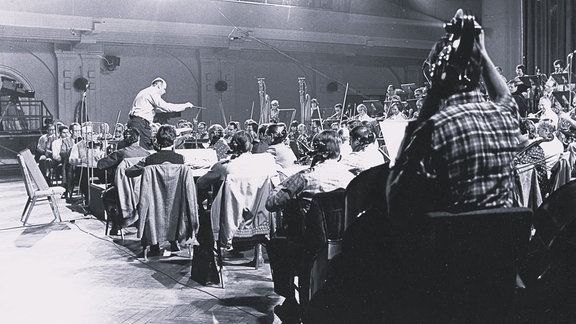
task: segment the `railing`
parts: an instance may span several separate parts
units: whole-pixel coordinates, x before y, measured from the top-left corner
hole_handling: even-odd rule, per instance
[[[39,134],[44,124],[45,119],[53,119],[52,113],[47,108],[43,101],[31,98],[19,98],[19,101],[15,103],[7,99],[0,99],[0,135],[13,135],[34,133]]]

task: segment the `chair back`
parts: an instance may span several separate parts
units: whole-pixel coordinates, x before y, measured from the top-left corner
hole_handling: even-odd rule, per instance
[[[571,233],[569,230],[576,219],[576,180],[567,183],[551,193],[542,203],[535,213],[533,222],[536,230],[535,234],[538,239],[542,240],[545,246],[549,248],[553,248],[554,243],[558,242],[559,239],[566,240]]]
[[[362,172],[351,181],[346,188],[345,207],[345,223],[347,227],[359,214],[377,204],[379,209],[386,210],[387,206],[385,196],[385,190],[387,179],[389,172],[389,163],[384,164],[373,167]]]
[[[431,271],[427,279],[432,283],[431,291],[436,291],[431,300],[441,303],[441,314],[458,314],[464,316],[478,316],[486,314],[499,314],[509,310],[515,294],[516,282],[520,260],[526,251],[530,237],[530,230],[532,210],[528,208],[509,208],[487,209],[460,213],[434,212],[427,214],[431,226],[430,245],[430,260]]]
[[[129,226],[135,223],[139,218],[138,210],[137,206],[139,201],[141,177],[128,177],[124,174],[126,169],[136,164],[144,158],[141,157],[135,157],[131,158],[125,158],[117,167],[115,176],[116,186],[118,193],[120,208],[123,220],[123,226]]]
[[[346,226],[345,222],[344,199],[346,195],[346,190],[342,189],[338,189],[333,191],[315,194],[304,220],[305,225],[303,236],[304,254],[299,276],[299,296],[301,305],[305,307],[311,298],[324,284],[330,275],[331,260],[342,252],[342,240]]]
[[[28,172],[27,172],[32,182],[37,186],[38,190],[45,190],[49,189],[49,186],[34,158],[34,157],[29,149],[24,149],[26,150],[20,151],[18,156],[22,166],[26,168]],[[29,194],[34,191],[33,189]]]
[[[567,158],[561,157],[554,165],[550,171],[550,183],[551,187],[550,188],[551,192],[555,191],[562,186],[570,181],[571,177],[572,167],[569,162]]]
[[[212,204],[211,209],[212,230],[215,238],[223,243],[230,243],[234,237],[239,238],[247,238],[262,235],[268,237],[275,232],[275,214],[266,210],[265,205],[266,200],[272,191],[272,181],[270,176],[265,174],[261,175],[246,174],[244,175],[228,175],[222,184]]]
[[[346,228],[344,207],[345,209],[344,199],[346,195],[346,190],[342,189],[338,189],[333,191],[320,193],[315,194],[311,203],[310,208],[305,217],[304,244],[307,251],[315,254],[331,242],[341,241]]]
[[[576,179],[562,186],[550,194],[535,212],[533,222],[535,233],[530,242],[529,251],[522,277],[530,291],[529,297],[537,304],[543,307],[566,305],[571,308],[574,302],[574,289],[576,289],[576,255]]]
[[[182,241],[196,236],[199,227],[197,198],[193,174],[191,168],[185,165],[168,163],[164,164],[146,166],[143,171],[141,181],[138,211],[140,217],[139,232],[143,245],[152,245],[167,241]]]
[[[35,189],[29,172],[23,157],[22,153],[18,154],[18,159],[21,170],[24,177],[24,181],[26,190],[28,195],[28,197],[33,197]]]

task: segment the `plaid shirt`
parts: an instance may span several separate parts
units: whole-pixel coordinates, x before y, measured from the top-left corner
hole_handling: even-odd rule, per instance
[[[519,119],[517,105],[511,96],[507,96],[496,102],[485,101],[479,90],[470,92],[454,94],[448,98],[443,109],[430,119],[433,125],[431,150],[430,155],[434,165],[445,170],[438,174],[445,174],[449,188],[451,210],[466,210],[479,207],[507,207],[512,205],[513,177],[512,163],[515,153],[519,147]],[[433,175],[436,170],[430,170]]]
[[[313,167],[294,174],[284,180],[274,189],[272,194],[268,198],[265,207],[271,211],[277,211],[283,209],[291,199],[299,199],[304,212],[308,211],[313,195],[317,193],[332,191],[341,188],[346,188],[354,176],[345,165],[339,163],[335,160],[327,160]]]

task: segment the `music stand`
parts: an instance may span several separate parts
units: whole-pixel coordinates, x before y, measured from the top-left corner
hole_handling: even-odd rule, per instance
[[[539,84],[540,78],[538,75],[524,75],[526,76],[519,77],[519,78],[526,87],[530,88]]]
[[[278,109],[279,113],[279,119],[281,120],[280,118],[280,114],[283,113],[290,113],[291,111],[290,119],[286,126],[289,126],[295,118],[296,110],[295,108],[284,108],[282,109]],[[318,114],[320,115],[320,110],[318,110]]]
[[[367,114],[371,117],[375,117],[380,116],[384,114],[384,107],[380,101],[381,100],[363,100],[363,104],[367,107]]]
[[[564,73],[552,73],[551,76],[556,82],[558,84],[568,84],[568,80],[570,80],[573,85],[576,81],[576,75],[573,74],[575,73],[562,72]]]

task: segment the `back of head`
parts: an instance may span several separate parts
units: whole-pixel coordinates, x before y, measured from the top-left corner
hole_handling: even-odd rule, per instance
[[[278,144],[283,142],[287,136],[286,124],[282,123],[275,123],[269,125],[266,130],[266,135],[270,136],[271,140],[271,145],[273,145]]]
[[[140,134],[137,128],[127,128],[123,133],[123,140],[126,146],[129,146],[139,141],[139,138]]]
[[[322,160],[333,159],[337,159],[340,155],[340,140],[338,136],[336,131],[330,130],[324,130],[316,135],[313,140],[312,143],[313,150],[315,157],[319,158]]]
[[[165,80],[162,78],[158,77],[154,79],[151,83],[152,86],[154,86],[160,83],[164,83],[162,84],[167,85]]]
[[[375,135],[368,127],[364,126],[357,126],[350,131],[350,138],[353,140],[357,140],[361,143],[360,144],[365,146],[366,145],[373,143],[375,140]]]
[[[163,148],[172,146],[176,137],[176,132],[175,128],[171,125],[162,125],[158,130],[156,134],[156,142],[159,147],[159,148]]]
[[[229,145],[234,154],[239,155],[243,153],[250,152],[252,148],[252,143],[253,139],[251,135],[247,131],[241,130],[233,134]]]

